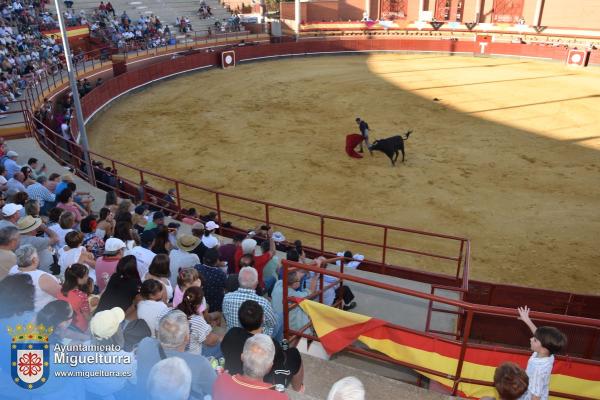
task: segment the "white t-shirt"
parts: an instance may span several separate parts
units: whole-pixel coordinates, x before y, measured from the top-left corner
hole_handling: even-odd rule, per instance
[[[548,357],[537,357],[537,352],[534,352],[528,361],[526,372],[529,378],[528,391],[518,400],[530,400],[533,395],[537,396],[542,400],[548,400],[549,390],[549,384],[554,361],[554,356],[552,355]]]
[[[49,226],[49,229],[53,230],[58,236],[59,237],[59,241],[55,246],[56,250],[60,250],[62,248],[66,245],[65,241],[65,237],[67,233],[68,233],[74,230],[72,229],[64,229],[58,224],[54,224]]]
[[[170,280],[173,287],[177,284],[177,279],[179,268],[186,268],[193,267],[200,263],[198,255],[192,253],[188,253],[181,250],[175,249],[170,252],[169,256],[170,262],[170,269],[171,275]]]
[[[137,263],[137,267],[140,278],[144,279],[142,278],[148,273],[149,267],[153,260],[156,255],[154,252],[141,246],[136,246],[129,250],[125,250],[125,255],[133,255],[136,259]]]
[[[34,312],[38,312],[46,305],[52,301],[57,299],[51,295],[43,290],[40,286],[39,281],[42,276],[47,276],[52,279],[59,283],[58,279],[51,275],[43,271],[38,270],[28,271],[19,271],[17,264],[9,270],[9,275],[13,275],[21,273],[30,275],[32,279],[32,282],[35,288],[34,297]]]
[[[152,333],[152,337],[156,337],[156,332],[158,325],[159,320],[169,309],[165,303],[161,301],[149,300],[143,300],[138,303],[137,308],[137,313],[138,319],[142,319],[146,322]]]

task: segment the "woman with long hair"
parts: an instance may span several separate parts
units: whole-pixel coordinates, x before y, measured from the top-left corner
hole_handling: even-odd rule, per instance
[[[164,254],[157,254],[153,259],[149,267],[148,273],[145,275],[144,280],[150,279],[154,279],[162,283],[165,290],[163,292],[163,300],[166,304],[173,296],[173,288],[169,279],[171,274],[169,266],[170,261],[168,256]]]
[[[99,213],[99,217],[96,229],[96,235],[102,239],[105,240],[113,235],[115,224],[114,215],[109,208],[104,207],[100,209]]]
[[[81,290],[81,287],[88,284],[88,269],[84,264],[75,263],[65,270],[63,285],[57,299],[66,301],[70,304],[73,311],[73,318],[72,325],[82,332],[87,332],[91,315],[89,302],[87,293]]]
[[[163,254],[168,255],[172,247],[172,246],[169,240],[169,231],[167,226],[160,226],[156,228],[157,232],[154,240],[152,248],[150,250],[157,254]]]
[[[119,200],[116,192],[114,191],[108,191],[107,193],[106,191],[105,203],[104,207],[109,209],[114,214],[116,214],[118,206]]]
[[[126,250],[131,250],[140,243],[139,235],[135,231],[131,222],[129,221],[118,221],[115,226],[114,234],[113,237],[117,238],[123,241],[126,245]]]
[[[221,357],[219,346],[223,336],[212,333],[212,328],[205,320],[200,309],[204,299],[204,292],[202,288],[197,286],[193,286],[188,288],[184,293],[182,302],[176,307],[187,315],[190,325],[190,338],[187,351],[194,354],[202,354],[206,356],[211,355],[217,357]],[[203,348],[203,344],[210,347],[211,349]]]
[[[131,307],[139,300],[138,296],[141,283],[138,271],[136,258],[131,254],[120,259],[117,265],[115,273],[111,276],[105,289],[101,296],[96,312],[107,310],[111,309],[115,307],[120,307],[129,316],[133,315],[135,311],[135,307]]]

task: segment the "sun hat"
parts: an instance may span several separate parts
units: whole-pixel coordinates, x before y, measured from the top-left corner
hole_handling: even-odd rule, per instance
[[[103,339],[109,339],[117,332],[121,322],[125,319],[125,312],[119,307],[114,307],[114,308],[96,313],[90,322],[90,331],[96,338]]]
[[[253,239],[244,239],[241,244],[243,254],[253,254],[255,249],[257,245],[257,241]]]
[[[277,231],[273,233],[272,238],[274,241],[278,243],[283,242],[286,240],[285,236],[280,232]]]
[[[208,221],[205,225],[205,229],[211,231],[216,229],[220,226],[213,221]]]
[[[10,150],[12,151],[8,151],[6,155],[7,155],[8,158],[17,157],[19,156],[17,152]]]
[[[177,245],[178,248],[187,252],[190,252],[194,250],[200,243],[200,238],[196,237],[197,236],[189,235],[185,234],[178,237],[176,241]]]
[[[17,225],[20,233],[23,234],[31,232],[37,230],[41,226],[42,222],[41,218],[35,218],[30,215],[28,215],[18,220]]]
[[[110,238],[106,241],[105,246],[105,253],[115,253],[119,251],[121,249],[126,248],[126,247],[125,243],[121,240],[117,238]]]
[[[2,213],[5,217],[9,217],[13,215],[17,212],[24,208],[23,207],[23,206],[18,204],[12,203],[8,203],[2,207]]]

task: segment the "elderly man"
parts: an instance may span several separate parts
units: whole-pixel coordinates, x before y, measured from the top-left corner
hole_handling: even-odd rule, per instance
[[[185,351],[190,338],[189,323],[187,316],[180,310],[171,310],[160,319],[158,328],[157,339],[148,337],[140,342],[137,352],[138,368],[137,375],[139,391],[143,391],[147,388],[151,368],[161,360],[175,356],[184,360],[192,372],[192,380],[190,400],[202,400],[205,395],[212,395],[216,374],[208,360],[200,355],[190,353]]]
[[[365,391],[364,387],[362,383],[358,378],[351,376],[340,379],[334,383],[327,397],[327,400],[365,400]]]
[[[317,285],[318,275],[315,273],[310,281],[309,290],[301,290],[301,284],[304,273],[300,271],[293,270],[288,272],[287,277],[287,297],[292,297],[305,298],[314,293]],[[281,319],[283,316],[283,298],[284,294],[283,281],[279,279],[275,284],[272,293],[272,298],[271,303],[274,311]],[[289,324],[291,329],[295,330],[299,330],[309,322],[309,318],[301,308],[297,307],[289,312]]]
[[[229,328],[238,327],[242,327],[238,317],[238,311],[242,304],[247,300],[254,300],[263,307],[264,319],[263,331],[277,340],[282,340],[282,325],[281,321],[274,312],[268,300],[256,294],[256,289],[258,285],[258,273],[253,267],[245,267],[240,270],[238,277],[239,287],[236,291],[228,293],[224,296],[223,305],[223,315]]]
[[[29,244],[35,247],[39,255],[39,266],[40,270],[48,272],[54,263],[54,260],[49,246],[53,246],[59,242],[59,238],[57,233],[47,227],[40,218],[35,218],[29,215],[22,218],[18,221],[18,228],[21,236],[20,241],[21,245]],[[36,236],[41,232],[45,233],[45,237],[40,237]]]
[[[16,256],[14,252],[17,248],[19,246],[20,238],[19,232],[17,228],[13,226],[7,226],[0,229],[0,280],[5,277],[13,266],[16,265]]]
[[[20,170],[13,175],[13,177],[8,180],[7,185],[7,191],[10,193],[21,192],[25,192],[26,188],[23,183],[25,180],[25,175]]]
[[[56,200],[56,195],[49,190],[45,185],[48,179],[45,175],[37,176],[36,182],[30,185],[26,189],[26,191],[29,196],[29,199],[38,200],[41,210],[41,215],[46,215],[49,210],[53,207]]]
[[[286,394],[272,389],[273,385],[263,382],[263,379],[272,368],[275,354],[275,348],[272,339],[266,335],[262,334],[258,334],[246,340],[241,357],[243,364],[243,375],[236,375],[232,376],[226,373],[220,375],[215,383],[213,399],[218,400],[240,399],[251,400],[274,400],[289,399]]]
[[[232,375],[243,373],[241,356],[245,342],[254,335],[262,333],[263,311],[260,305],[256,301],[248,300],[241,305],[239,312],[239,319],[243,328],[231,328],[224,337],[221,343],[221,348],[225,361],[225,369]],[[302,364],[302,360],[298,349],[291,347],[284,350],[279,343],[273,340],[275,348],[275,355],[271,371],[264,377],[263,381],[272,384],[281,384],[287,387],[290,383],[295,391],[302,391],[304,372]]]
[[[0,222],[0,229],[5,227],[10,226],[16,227],[17,222],[20,217],[20,212],[24,206],[13,203],[8,203],[2,207],[1,214],[2,212],[2,219]]]
[[[6,176],[7,179],[13,178],[14,174],[20,171],[21,167],[16,161],[19,155],[14,151],[8,151],[7,156],[8,157],[4,163],[4,167],[6,168],[7,175]]]
[[[150,372],[148,380],[147,393],[150,400],[186,400],[190,397],[192,378],[192,373],[186,362],[182,359],[178,357],[170,357],[162,360],[153,366]]]

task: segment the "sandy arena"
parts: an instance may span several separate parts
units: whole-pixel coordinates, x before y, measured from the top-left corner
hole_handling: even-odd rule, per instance
[[[116,102],[89,125],[91,148],[96,151],[167,176],[231,193],[328,214],[467,237],[472,240],[471,277],[475,279],[600,295],[599,242],[600,208],[600,69],[572,70],[560,64],[511,59],[425,55],[378,54],[374,55],[299,58],[240,65],[233,71],[214,70],[190,74],[158,84]],[[344,151],[345,135],[357,132],[354,118],[361,115],[371,126],[371,140],[414,129],[407,143],[407,161],[392,168],[385,154],[377,153],[359,160],[349,158]],[[339,226],[360,238],[381,241],[381,232]],[[352,249],[379,258],[376,251],[351,245]],[[297,216],[281,214],[273,220],[298,221]],[[454,273],[454,265],[435,267],[438,272]],[[407,245],[398,234],[395,245]],[[415,261],[398,260],[409,265],[421,265]],[[289,240],[297,235],[284,230]]]

